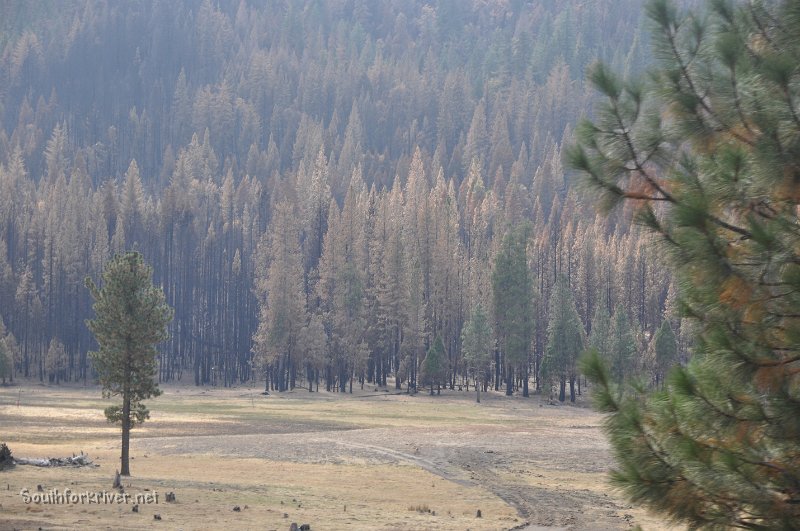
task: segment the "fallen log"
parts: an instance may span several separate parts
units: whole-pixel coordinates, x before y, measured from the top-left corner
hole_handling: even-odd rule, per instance
[[[73,467],[98,466],[92,462],[88,455],[82,452],[78,455],[73,455],[72,457],[58,458],[36,458],[14,457],[14,463],[18,465],[25,465],[43,467],[54,467],[69,466]]]

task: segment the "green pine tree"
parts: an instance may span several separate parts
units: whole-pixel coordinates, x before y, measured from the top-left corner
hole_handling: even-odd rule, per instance
[[[141,401],[162,394],[155,379],[157,372],[156,345],[167,338],[167,326],[173,315],[172,309],[166,304],[162,290],[152,285],[152,269],[144,263],[142,256],[136,252],[129,252],[123,255],[116,255],[106,266],[103,272],[103,286],[99,287],[88,277],[85,282],[94,299],[95,319],[87,321],[87,326],[93,334],[99,346],[98,350],[89,354],[102,386],[104,399],[121,395],[123,404],[110,406],[104,410],[108,422],[121,423],[122,430],[121,475],[129,476],[129,438],[131,428],[149,418],[149,412]]]
[[[461,334],[462,350],[465,367],[475,380],[476,400],[480,404],[480,387],[485,383],[488,373],[491,359],[492,337],[492,331],[482,305],[478,303],[463,329]]]
[[[578,358],[585,348],[585,333],[578,314],[572,294],[565,278],[561,277],[557,282],[552,292],[549,304],[550,311],[547,332],[547,343],[542,364],[542,370],[545,381],[557,381],[559,385],[559,401],[564,402],[566,398],[566,382],[570,383],[570,401],[575,402],[575,392],[574,385],[577,374],[576,366]]]
[[[530,225],[524,224],[508,231],[503,239],[501,247],[496,257],[492,280],[496,332],[499,346],[505,357],[506,379],[506,395],[512,395],[515,371],[522,370],[523,396],[528,396],[527,375],[528,361],[533,329],[533,290],[532,277],[527,264],[527,243]]]
[[[657,332],[654,339],[655,343],[654,350],[654,354],[656,386],[661,385],[669,371],[678,362],[678,349],[676,337],[667,318],[662,323]]]
[[[13,367],[12,358],[10,350],[7,345],[5,337],[0,336],[0,381],[4,384],[6,383],[6,379],[12,377]],[[1,322],[0,326],[2,326]]]
[[[636,362],[637,346],[633,331],[626,311],[622,308],[617,308],[614,314],[610,342],[610,350],[608,354],[611,373],[616,383],[621,383],[631,378],[635,372]]]
[[[439,394],[439,387],[443,378],[446,374],[446,358],[443,343],[441,337],[437,336],[428,351],[421,367],[421,378],[423,382],[430,385],[430,394],[434,395],[434,385],[437,385],[437,394]]]
[[[600,388],[596,392],[598,407],[609,414],[607,429],[619,465],[612,479],[631,499],[695,529],[800,529],[800,273],[800,232],[797,227],[800,198],[800,78],[797,60],[800,55],[800,4],[796,0],[739,2],[712,1],[710,16],[681,13],[665,0],[649,1],[647,11],[655,29],[657,68],[646,81],[623,82],[601,64],[590,72],[591,79],[606,98],[595,123],[585,122],[578,127],[579,144],[570,149],[569,160],[609,207],[625,199],[637,203],[638,219],[658,235],[669,253],[680,285],[680,313],[696,323],[695,354],[686,366],[672,371],[665,390],[648,393],[639,387],[621,393],[596,354],[583,367]]]
[[[611,317],[605,304],[599,304],[596,308],[591,323],[591,331],[588,339],[589,347],[598,351],[602,356],[606,357],[610,356],[612,335],[612,326]]]

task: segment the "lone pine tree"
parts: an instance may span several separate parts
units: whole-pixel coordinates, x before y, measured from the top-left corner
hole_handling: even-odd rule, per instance
[[[149,418],[149,412],[141,401],[162,394],[155,379],[157,372],[156,345],[167,338],[166,328],[172,317],[172,309],[166,304],[163,292],[151,284],[152,269],[145,264],[140,253],[130,252],[123,255],[116,255],[106,266],[103,273],[103,285],[99,287],[88,277],[85,282],[94,299],[95,319],[87,321],[87,326],[93,334],[99,346],[98,350],[89,354],[102,386],[104,399],[121,395],[123,404],[110,406],[104,410],[109,422],[120,423],[122,427],[121,475],[129,476],[129,438],[131,428]]]
[[[666,0],[650,1],[646,10],[654,26],[658,66],[646,82],[624,82],[600,64],[589,75],[606,99],[594,123],[585,122],[578,128],[578,144],[569,151],[569,160],[609,207],[623,200],[635,202],[639,220],[661,238],[681,286],[680,312],[696,323],[694,356],[687,365],[671,371],[665,390],[648,393],[639,387],[621,393],[596,355],[587,360],[584,369],[601,388],[596,392],[598,408],[610,413],[606,426],[619,464],[612,478],[632,499],[694,528],[800,529],[800,233],[798,219],[800,196],[800,70],[800,4],[795,0],[768,2],[712,2],[709,17],[680,13]]]

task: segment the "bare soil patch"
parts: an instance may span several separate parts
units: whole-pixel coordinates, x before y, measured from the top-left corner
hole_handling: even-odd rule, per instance
[[[25,504],[20,494],[22,488],[82,491],[110,491],[119,456],[119,429],[106,423],[101,410],[106,405],[95,388],[24,385],[20,387],[0,387],[0,438],[19,457],[61,456],[84,450],[101,466],[82,469],[40,469],[22,466],[0,473],[0,529],[144,529],[156,525],[169,529],[288,529],[292,522],[311,524],[311,529],[509,529],[514,528],[627,529],[639,524],[648,529],[668,528],[660,521],[625,503],[607,484],[607,471],[612,465],[608,446],[601,432],[602,416],[585,407],[546,405],[539,400],[485,393],[478,405],[470,392],[446,391],[438,397],[397,395],[369,390],[352,395],[300,391],[262,396],[259,388],[205,389],[167,385],[164,395],[148,403],[153,419],[132,433],[132,477],[123,479],[127,493],[159,492],[159,504],[142,504],[134,514],[131,504]],[[165,503],[163,496],[175,491],[177,503]]]

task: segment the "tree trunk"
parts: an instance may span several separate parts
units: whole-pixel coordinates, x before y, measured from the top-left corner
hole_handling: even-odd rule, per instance
[[[122,436],[121,455],[121,470],[120,474],[123,476],[130,476],[129,463],[129,447],[130,425],[130,413],[131,407],[129,391],[126,389],[123,394]]]
[[[476,403],[480,403],[480,385],[476,378],[475,386],[476,392]]]
[[[513,395],[513,388],[514,382],[513,380],[514,376],[513,369],[510,365],[507,370],[506,383],[506,396],[510,396]]]
[[[494,390],[497,391],[499,390],[500,380],[500,354],[498,349],[495,349],[495,375]]]
[[[573,404],[574,403],[576,399],[575,386],[575,378],[574,376],[570,378],[570,400]]]
[[[528,376],[526,373],[523,378],[523,397],[529,397],[529,385]]]
[[[562,376],[560,380],[559,401],[563,403],[565,401],[566,395],[565,397],[566,387],[566,378]]]

